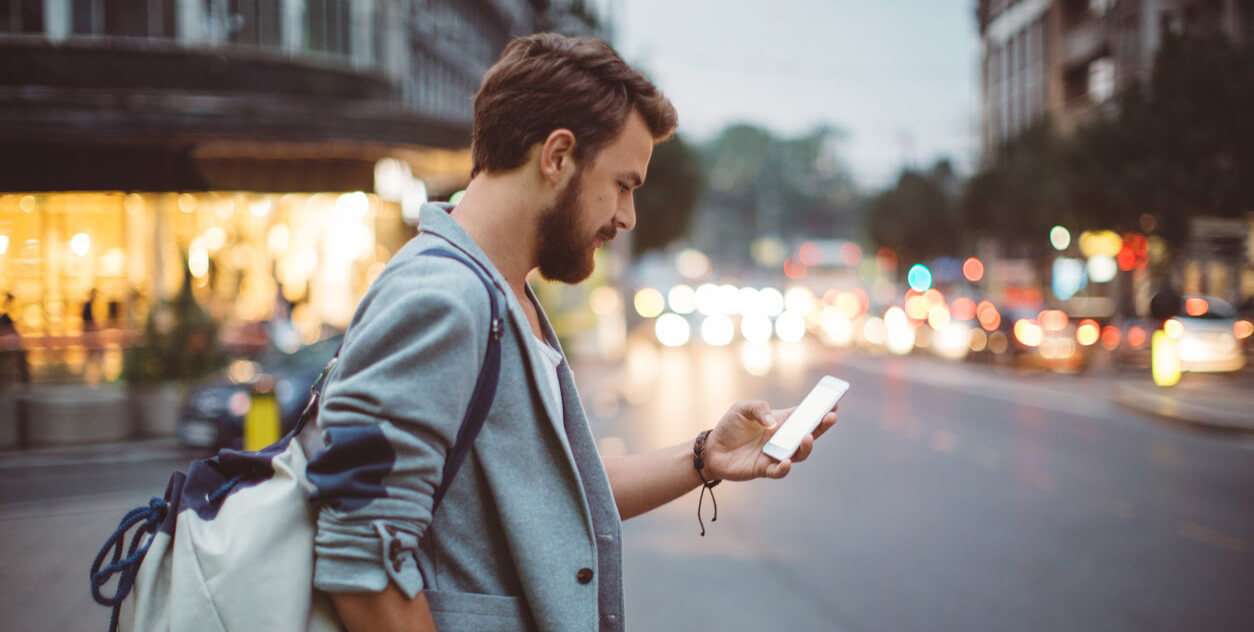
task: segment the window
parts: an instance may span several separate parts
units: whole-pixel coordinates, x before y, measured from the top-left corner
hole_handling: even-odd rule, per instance
[[[43,0],[0,0],[0,32],[9,33],[44,33]]]
[[[350,51],[351,6],[348,0],[309,0],[306,6],[307,45],[311,50],[347,56]]]
[[[141,0],[134,2],[117,2],[101,0],[74,0],[71,6],[72,16],[72,32],[76,35],[111,35],[127,37],[152,37],[171,38],[175,37],[174,8],[172,0]]]
[[[229,40],[235,43],[274,48],[281,47],[280,13],[279,0],[230,0],[228,7]]]

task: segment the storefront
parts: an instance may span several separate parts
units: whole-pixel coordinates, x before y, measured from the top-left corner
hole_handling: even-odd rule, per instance
[[[329,193],[264,193],[229,191],[128,193],[101,192],[0,193],[0,300],[12,296],[0,310],[9,312],[14,322],[34,382],[100,382],[116,381],[122,373],[122,349],[139,341],[152,305],[177,295],[187,279],[197,300],[221,325],[221,343],[241,348],[256,344],[265,322],[275,318],[289,318],[304,341],[314,341],[331,329],[346,327],[357,302],[391,256],[414,232],[402,219],[400,206],[365,192]]]

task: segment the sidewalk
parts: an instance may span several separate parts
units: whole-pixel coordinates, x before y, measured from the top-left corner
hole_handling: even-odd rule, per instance
[[[1197,375],[1185,374],[1178,385],[1166,388],[1156,387],[1148,376],[1118,378],[1113,394],[1114,401],[1125,407],[1157,416],[1214,430],[1237,432],[1254,432],[1254,375],[1247,371],[1236,375]]]
[[[117,442],[88,444],[69,446],[0,451],[0,470],[20,469],[69,465],[133,463],[169,460],[192,460],[209,455],[205,450],[190,448],[181,445],[175,437],[146,439]]]

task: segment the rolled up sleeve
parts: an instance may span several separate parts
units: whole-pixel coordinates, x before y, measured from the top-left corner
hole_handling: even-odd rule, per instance
[[[434,494],[441,482],[445,457],[452,446],[474,388],[487,342],[489,297],[478,277],[460,263],[441,258],[419,256],[384,271],[359,306],[319,408],[318,425],[325,448],[312,458],[306,471],[318,505],[314,578],[315,588],[331,592],[382,591],[390,580],[409,597],[424,589],[417,565],[417,545],[431,521]]]

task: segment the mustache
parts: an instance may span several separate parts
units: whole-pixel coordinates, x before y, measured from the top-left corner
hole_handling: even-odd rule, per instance
[[[608,242],[613,240],[617,234],[617,229],[611,227],[598,232],[597,237],[608,243]]]

